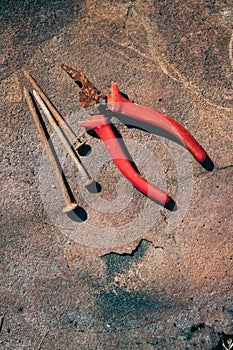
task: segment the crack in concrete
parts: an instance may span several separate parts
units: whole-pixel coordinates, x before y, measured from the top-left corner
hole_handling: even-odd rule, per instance
[[[138,253],[141,247],[144,242],[154,247],[154,249],[160,249],[164,250],[165,248],[161,246],[156,246],[151,240],[142,238],[134,250],[133,250],[129,253],[119,253],[112,251],[108,253],[101,255],[101,257],[105,257],[107,256],[114,255],[121,256],[134,257],[136,253]]]

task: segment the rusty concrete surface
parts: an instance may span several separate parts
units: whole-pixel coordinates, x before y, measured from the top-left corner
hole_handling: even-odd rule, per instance
[[[233,177],[232,130],[233,9],[231,0],[187,1],[71,1],[34,1],[2,2],[1,57],[1,120],[3,157],[2,162],[1,264],[0,349],[144,349],[225,349],[230,349],[232,336],[232,223],[232,181]],[[81,191],[78,175],[69,161],[65,162],[67,178],[76,197],[88,214],[87,223],[80,221],[77,216],[65,218],[61,212],[64,202],[49,167],[42,165],[42,148],[33,122],[22,95],[23,86],[30,88],[21,71],[27,68],[64,116],[77,128],[77,118],[86,118],[78,104],[78,89],[59,66],[63,62],[84,71],[100,90],[107,93],[113,80],[130,99],[168,114],[187,128],[205,149],[214,163],[214,171],[207,171],[192,158],[179,158],[181,147],[149,133],[120,125],[122,135],[146,152],[145,160],[139,155],[140,171],[163,187],[162,176],[169,191],[179,203],[177,212],[171,212],[147,201],[145,197],[129,185],[105,155],[103,164],[98,165],[93,156],[83,158],[90,170],[98,169],[96,176],[102,187],[99,206],[92,197]],[[94,151],[102,144],[90,135],[85,135]],[[118,198],[116,211],[105,208]],[[153,168],[160,173],[156,179]]]

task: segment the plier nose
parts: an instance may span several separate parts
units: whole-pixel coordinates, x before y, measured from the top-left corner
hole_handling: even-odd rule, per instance
[[[171,118],[153,109],[137,104],[126,99],[120,92],[117,84],[113,82],[111,88],[111,93],[107,95],[101,95],[91,82],[85,77],[85,84],[79,84],[82,89],[80,96],[80,102],[82,106],[87,107],[88,103],[83,103],[83,94],[89,96],[95,96],[89,105],[101,102],[101,98],[107,100],[106,117],[105,114],[90,116],[88,120],[77,123],[88,129],[93,129],[102,140],[110,156],[123,175],[139,190],[147,196],[170,210],[174,210],[176,206],[172,198],[165,192],[152,184],[142,177],[130,160],[128,158],[114,130],[107,117],[109,110],[117,114],[117,117],[124,117],[124,120],[131,120],[131,124],[135,125],[135,121],[145,125],[150,125],[164,130],[175,137],[180,143],[186,147],[196,160],[209,170],[213,170],[213,164],[204,150],[189,132],[180,124]],[[80,79],[80,73],[65,65],[61,66],[71,77]],[[103,107],[98,109],[102,111]],[[89,100],[85,97],[85,101]]]

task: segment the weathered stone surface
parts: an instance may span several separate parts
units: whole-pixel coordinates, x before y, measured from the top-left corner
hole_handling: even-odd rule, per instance
[[[94,1],[18,2],[8,1],[3,6],[1,41],[3,52],[1,60],[1,113],[3,156],[1,239],[2,266],[0,320],[2,349],[212,349],[222,342],[219,333],[232,334],[232,198],[232,110],[232,1],[107,1]],[[100,141],[88,135],[84,136],[94,152],[83,159],[93,172],[93,163],[98,171],[96,177],[103,187],[97,201],[80,188],[80,178],[67,157],[63,158],[67,178],[75,195],[88,214],[86,222],[77,222],[77,217],[66,219],[62,216],[63,199],[50,171],[42,171],[42,146],[22,95],[23,84],[30,88],[22,73],[22,69],[27,69],[78,133],[84,132],[77,128],[77,119],[87,117],[78,105],[78,89],[59,66],[63,62],[83,71],[104,94],[109,91],[111,81],[116,81],[124,92],[134,101],[162,111],[184,125],[207,151],[216,166],[212,172],[207,172],[178,145],[140,130],[120,125],[120,130],[129,143],[137,164],[146,177],[166,187],[178,202],[178,211],[173,213],[150,203],[144,196],[132,188],[103,152]],[[103,157],[99,162],[94,150]]]

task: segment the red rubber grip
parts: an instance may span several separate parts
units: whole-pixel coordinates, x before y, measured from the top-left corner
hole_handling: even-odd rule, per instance
[[[108,108],[114,112],[123,114],[124,116],[158,127],[167,131],[173,135],[187,148],[197,161],[204,162],[207,156],[206,152],[203,149],[190,133],[181,125],[177,122],[171,118],[167,116],[162,113],[144,106],[129,101],[122,96],[116,83],[112,82],[111,94],[107,95],[108,99]]]
[[[107,119],[106,119],[104,115],[97,115],[89,118],[89,120],[79,122],[79,125],[91,129],[93,129],[102,140],[110,156],[113,160],[116,165],[125,177],[140,191],[146,195],[146,196],[163,205],[166,205],[166,203],[173,201],[169,195],[165,192],[160,189],[149,182],[140,175],[127,157],[119,141]]]

